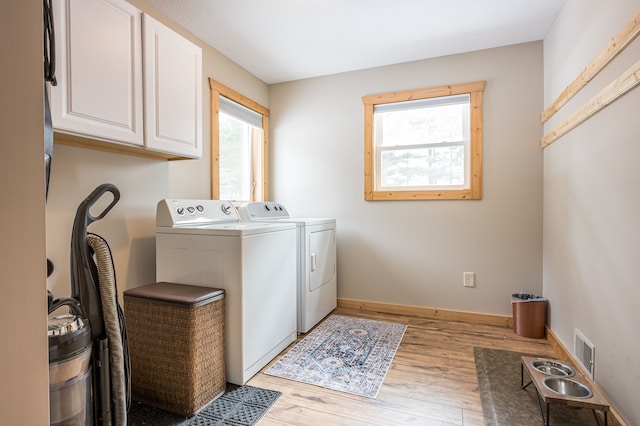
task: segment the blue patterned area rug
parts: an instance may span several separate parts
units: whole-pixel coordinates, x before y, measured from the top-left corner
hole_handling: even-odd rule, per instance
[[[317,327],[266,371],[266,374],[311,384],[335,390],[372,398],[376,397],[406,329],[406,325],[402,324],[342,316],[332,315]]]

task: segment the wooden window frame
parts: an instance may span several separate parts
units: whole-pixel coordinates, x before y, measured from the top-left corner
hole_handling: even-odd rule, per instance
[[[482,97],[486,81],[468,83],[373,95],[363,97],[364,111],[364,143],[365,153],[364,176],[364,199],[368,201],[377,200],[401,200],[482,199]],[[470,98],[470,146],[469,171],[470,187],[466,189],[403,190],[381,191],[375,191],[374,176],[374,169],[376,171],[374,139],[374,109],[375,105],[457,95],[468,94]]]
[[[219,118],[220,108],[219,97],[223,96],[233,101],[262,115],[263,142],[262,157],[262,188],[258,188],[255,192],[262,195],[262,201],[268,201],[268,197],[269,175],[268,171],[269,155],[269,109],[209,77],[211,104],[211,122],[210,127],[211,137],[211,199],[219,199],[220,194],[219,149]]]

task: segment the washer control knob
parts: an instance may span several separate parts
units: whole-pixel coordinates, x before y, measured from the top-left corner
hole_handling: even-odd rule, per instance
[[[204,207],[200,204],[196,206],[196,210],[200,213],[203,213],[204,211]]]
[[[182,207],[177,207],[176,211],[180,216],[184,216],[185,212],[184,208]]]
[[[231,211],[231,206],[227,204],[223,204],[221,207],[221,211],[226,215],[230,215]]]
[[[265,203],[264,207],[266,211],[270,211],[271,210],[269,206],[266,204]]]
[[[193,206],[189,206],[188,205],[187,210],[190,214],[193,214],[195,212],[195,208]]]

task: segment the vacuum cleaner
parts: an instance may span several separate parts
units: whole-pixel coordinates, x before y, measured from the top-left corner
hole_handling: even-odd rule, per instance
[[[103,238],[87,231],[89,225],[105,217],[121,197],[118,188],[111,184],[102,184],[87,196],[77,209],[73,226],[71,242],[71,297],[55,300],[49,295],[49,315],[61,307],[69,308],[69,314],[49,318],[50,389],[51,424],[68,425],[125,426],[130,405],[130,365],[128,343],[123,311],[118,302],[114,268],[109,246]],[[113,199],[99,215],[93,216],[89,210],[109,192]]]

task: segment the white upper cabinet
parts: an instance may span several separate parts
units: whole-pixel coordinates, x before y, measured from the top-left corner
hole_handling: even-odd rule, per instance
[[[56,31],[56,74],[58,85],[51,88],[52,120],[56,131],[77,136],[84,136],[102,140],[143,146],[144,141],[143,128],[143,101],[141,31],[141,12],[125,1],[93,0],[64,0],[53,2],[55,9],[54,23]]]
[[[199,47],[123,0],[62,0],[54,2],[55,13],[57,72],[58,85],[51,88],[52,118],[55,132],[64,135],[56,139],[65,140],[65,135],[81,138],[81,144],[116,149],[118,145],[127,151],[136,146],[139,152],[160,153],[163,158],[197,158],[202,156],[202,53]]]
[[[202,49],[148,15],[143,14],[143,32],[145,83],[145,121],[146,143],[148,148],[185,156],[200,157],[202,153]]]

